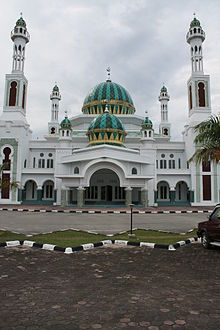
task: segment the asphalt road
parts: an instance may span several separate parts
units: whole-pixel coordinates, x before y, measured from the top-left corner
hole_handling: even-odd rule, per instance
[[[26,234],[33,234],[51,232],[59,230],[71,229],[70,228],[89,231],[106,234],[112,234],[127,230],[130,228],[130,214],[89,214],[47,213],[17,212],[13,211],[0,211],[0,229],[8,230]],[[200,214],[133,214],[133,228],[147,229],[160,230],[183,233],[197,227],[198,222],[203,221],[207,219],[207,214],[198,213]]]

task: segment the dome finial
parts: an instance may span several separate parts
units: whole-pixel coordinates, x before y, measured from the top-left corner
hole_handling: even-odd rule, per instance
[[[109,113],[109,111],[108,100],[105,100],[106,104],[105,108],[104,113]]]
[[[145,117],[148,118],[148,110],[145,110]]]
[[[65,112],[65,118],[68,118],[67,111],[66,109]]]
[[[111,82],[110,76],[111,74],[111,69],[109,65],[106,70],[107,72],[107,80],[105,81],[109,82],[107,81]]]
[[[21,11],[20,13],[21,19],[23,17],[23,13]]]

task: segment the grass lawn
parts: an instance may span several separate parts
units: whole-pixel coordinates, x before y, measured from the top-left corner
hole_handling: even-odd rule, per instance
[[[98,234],[91,234],[86,232],[70,230],[54,232],[52,233],[35,235],[30,237],[22,234],[17,234],[7,231],[0,231],[0,242],[15,240],[29,240],[34,241],[38,243],[47,243],[56,245],[62,247],[69,247],[76,246],[87,243],[93,243],[108,239],[114,239],[134,241],[144,242],[148,242],[166,244],[172,244],[178,241],[187,239],[188,238],[196,236],[196,229],[192,232],[182,235],[175,233],[169,233],[151,230],[143,230],[137,229],[132,232],[137,236],[134,238],[129,238],[128,235],[129,232],[122,234],[115,235],[110,237],[104,235]]]

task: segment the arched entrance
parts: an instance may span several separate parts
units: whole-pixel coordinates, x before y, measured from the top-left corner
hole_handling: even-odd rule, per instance
[[[120,187],[120,181],[118,175],[113,171],[109,169],[101,169],[92,174],[90,181],[90,186],[86,188],[85,193],[85,203],[88,204],[124,204],[125,202],[125,191],[123,187]]]
[[[178,205],[182,205],[189,204],[189,190],[187,186],[186,182],[182,181],[180,181],[176,184],[175,191],[175,204]]]

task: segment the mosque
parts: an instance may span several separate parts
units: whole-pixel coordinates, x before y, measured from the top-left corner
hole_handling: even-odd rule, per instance
[[[184,128],[182,141],[171,141],[171,125],[168,118],[168,103],[170,99],[167,88],[162,86],[159,95],[161,117],[158,133],[154,129],[153,124],[146,112],[145,118],[136,115],[135,105],[128,91],[119,84],[112,81],[109,69],[107,80],[98,84],[90,90],[83,102],[81,114],[59,121],[59,106],[61,99],[59,87],[55,84],[50,95],[51,105],[51,118],[43,140],[32,139],[32,132],[26,118],[26,102],[28,82],[24,74],[25,48],[30,39],[25,20],[21,16],[17,21],[11,33],[11,39],[13,43],[13,60],[11,73],[6,75],[3,111],[0,117],[0,159],[1,169],[0,204],[46,204],[82,207],[89,205],[128,205],[132,203],[141,207],[171,205],[213,205],[219,202],[219,166],[215,163],[197,165],[187,161],[195,151],[194,138],[194,126],[211,115],[210,92],[210,76],[204,74],[202,45],[205,39],[205,34],[196,16],[192,21],[186,36],[186,40],[190,47],[191,75],[187,82],[188,104],[188,118]]]

